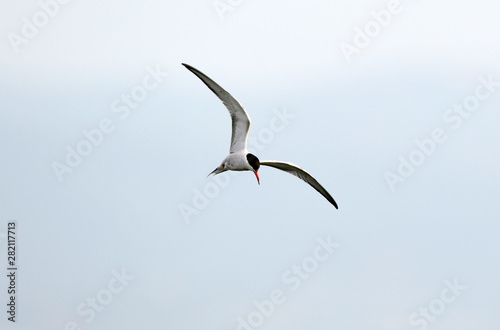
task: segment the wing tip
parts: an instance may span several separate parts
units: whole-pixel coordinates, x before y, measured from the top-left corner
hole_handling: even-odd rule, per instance
[[[190,70],[195,69],[195,68],[190,65],[186,63],[181,63],[183,66]]]

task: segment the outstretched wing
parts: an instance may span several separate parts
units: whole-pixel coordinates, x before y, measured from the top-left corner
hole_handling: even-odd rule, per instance
[[[335,201],[332,197],[323,186],[307,172],[301,168],[293,164],[285,162],[277,161],[261,161],[259,165],[263,165],[273,167],[289,173],[301,179],[306,182],[310,185],[321,194],[337,209],[338,209],[337,203]]]
[[[202,80],[205,85],[221,100],[228,110],[230,114],[232,122],[232,132],[230,149],[230,153],[241,151],[246,149],[247,139],[250,123],[250,118],[239,102],[225,90],[211,79],[200,71],[188,64],[182,63],[184,66]]]

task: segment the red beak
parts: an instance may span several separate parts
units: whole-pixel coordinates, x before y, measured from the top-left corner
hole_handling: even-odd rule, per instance
[[[254,173],[257,179],[259,186],[260,184],[259,176],[257,171],[254,171]]]

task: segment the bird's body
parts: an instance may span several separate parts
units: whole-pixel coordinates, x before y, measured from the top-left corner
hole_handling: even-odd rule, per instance
[[[228,170],[239,171],[253,171],[260,185],[260,181],[258,171],[261,165],[273,167],[289,173],[305,181],[320,193],[336,208],[338,207],[335,201],[327,191],[307,172],[294,164],[278,161],[261,161],[254,155],[247,152],[247,137],[251,121],[247,113],[238,101],[226,91],[211,79],[200,71],[189,65],[182,63],[185,67],[201,79],[206,86],[221,100],[228,110],[230,114],[232,122],[232,132],[230,150],[229,154],[216,169],[208,175],[216,175]]]
[[[229,170],[238,171],[253,170],[246,157],[249,152],[245,149],[243,150],[231,153],[223,160],[220,166],[222,170],[218,173]]]

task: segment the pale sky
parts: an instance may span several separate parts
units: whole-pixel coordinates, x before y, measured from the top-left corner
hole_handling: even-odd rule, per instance
[[[490,1],[356,1],[174,1],[116,2],[46,0],[0,3],[0,94],[3,101],[0,113],[0,273],[1,329],[395,329],[498,330],[500,257],[498,196],[499,192],[500,51],[497,3]],[[292,162],[306,169],[332,194],[339,206],[338,211],[309,186],[290,175],[271,168],[260,168],[260,187],[250,171],[206,177],[227,156],[231,133],[230,117],[221,102],[182,63],[188,63],[211,77],[240,101],[252,119],[248,146],[259,158]],[[16,220],[17,256],[15,325],[8,318],[7,225]]]

